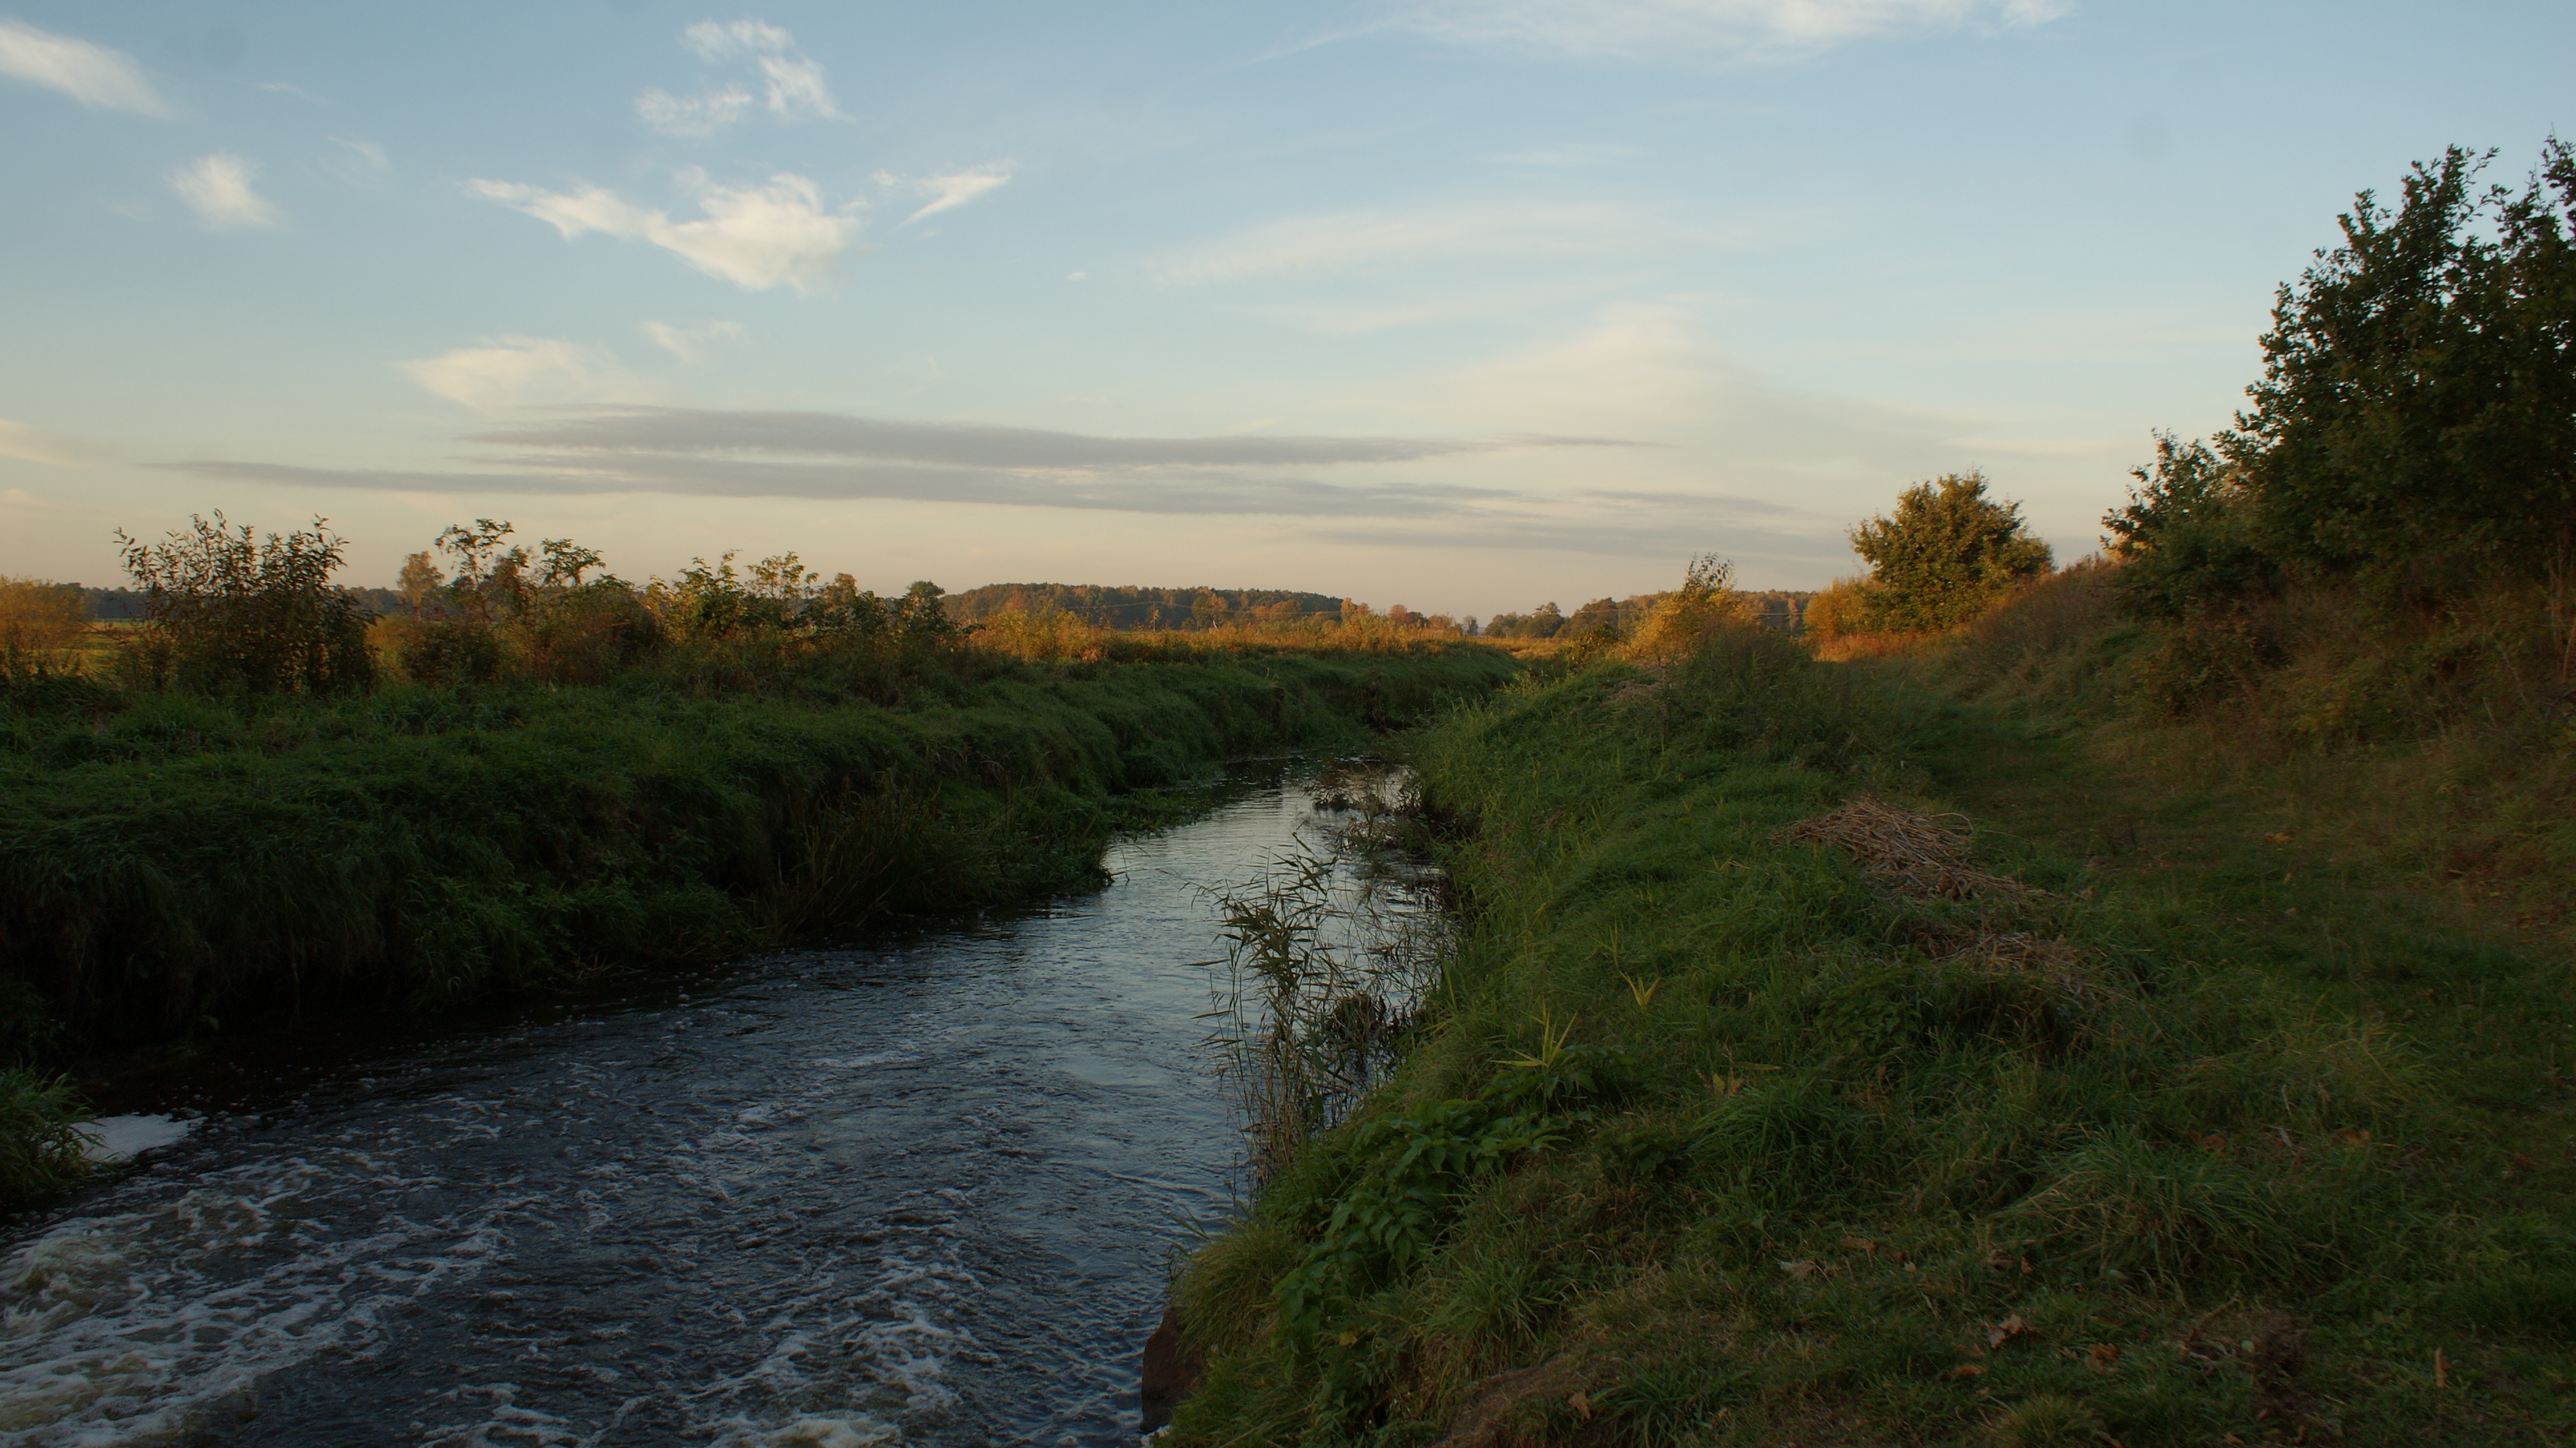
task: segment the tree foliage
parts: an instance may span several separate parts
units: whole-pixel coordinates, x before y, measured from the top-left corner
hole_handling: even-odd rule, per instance
[[[2265,373],[2221,449],[2238,467],[2262,548],[2295,567],[2391,585],[2440,588],[2484,573],[2534,575],[2566,559],[2576,518],[2576,198],[2576,156],[2554,139],[2523,192],[2474,186],[2485,159],[2453,146],[2438,162],[2412,167],[2394,213],[2365,191],[2339,220],[2344,241],[2277,294],[2273,330],[2262,339]]]
[[[1871,629],[1893,631],[1949,629],[1978,615],[2022,581],[2045,574],[2053,564],[2049,545],[2028,533],[2017,504],[1988,497],[1986,477],[1972,470],[1919,483],[1901,494],[1893,517],[1877,517],[1856,526],[1850,533],[1853,550],[1871,565],[1871,575],[1862,586],[1864,614]]]
[[[249,525],[231,525],[219,509],[211,521],[192,514],[188,530],[172,530],[161,543],[147,544],[118,531],[124,565],[144,595],[154,672],[166,671],[180,687],[210,693],[322,693],[366,689],[374,683],[375,665],[365,635],[371,612],[329,579],[343,563],[344,542],[317,516],[312,528],[255,539]]]
[[[2127,506],[2104,517],[2111,553],[2126,564],[2117,582],[2125,606],[2135,615],[2168,620],[2195,616],[2219,600],[2239,599],[2271,590],[2278,568],[2256,541],[2244,497],[2244,474],[2199,440],[2184,442],[2171,433],[2158,433],[2154,461],[2131,470],[2136,483]]]

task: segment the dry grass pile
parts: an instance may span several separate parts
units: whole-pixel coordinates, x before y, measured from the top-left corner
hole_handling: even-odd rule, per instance
[[[1964,815],[1933,815],[1904,809],[1862,794],[1829,814],[1799,822],[1771,837],[1774,844],[1821,843],[1840,849],[1856,860],[1873,882],[1901,898],[1982,901],[2016,908],[2050,900],[2049,893],[2016,880],[1976,869],[1965,858],[1971,832]],[[2036,979],[2068,997],[2099,1002],[2122,998],[2124,992],[2104,978],[2096,956],[2062,937],[2007,927],[2008,922],[1981,919],[1973,929],[1915,922],[1915,942],[1927,955],[1989,976]]]
[[[2028,900],[2042,893],[2016,880],[1977,870],[1965,860],[1970,831],[1963,815],[1930,815],[1903,809],[1862,794],[1829,814],[1794,824],[1773,837],[1773,844],[1819,843],[1837,847],[1853,857],[1872,880],[1896,894],[1918,898]]]

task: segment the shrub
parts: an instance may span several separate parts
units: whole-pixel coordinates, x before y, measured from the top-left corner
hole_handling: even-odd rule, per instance
[[[630,588],[614,579],[545,591],[533,598],[522,620],[526,669],[530,676],[551,684],[599,683],[644,660],[663,639],[660,622]]]
[[[2157,433],[2154,461],[2131,471],[2137,482],[2125,507],[2103,517],[2113,555],[2127,565],[2119,572],[2117,588],[2125,611],[2138,618],[2180,620],[2275,590],[2278,567],[2259,545],[2242,473],[2199,440],[2183,443],[2170,433]]]
[[[311,531],[291,531],[255,541],[249,525],[231,526],[219,510],[211,522],[192,514],[189,529],[148,545],[118,531],[125,567],[145,596],[150,669],[188,690],[218,694],[363,691],[374,684],[374,662],[365,637],[371,613],[328,580],[343,562],[344,543],[317,517]]]
[[[1865,602],[1862,579],[1837,579],[1809,599],[1802,617],[1805,632],[1827,641],[1865,631]]]
[[[1950,628],[1976,617],[2024,581],[2046,574],[2053,562],[2047,544],[2027,534],[2018,504],[1989,499],[1983,474],[1973,471],[1916,484],[1901,495],[1894,515],[1858,524],[1850,533],[1853,548],[1872,567],[1860,589],[1869,628],[1886,631],[1930,631]]]
[[[396,661],[407,679],[440,688],[487,682],[501,674],[506,657],[499,640],[488,626],[460,619],[438,619],[422,625],[396,647]]]
[[[1717,632],[1756,626],[1758,617],[1744,596],[1733,588],[1731,564],[1712,555],[1699,555],[1688,564],[1684,586],[1655,605],[1625,649],[1632,660],[1666,662],[1686,657]]]
[[[0,575],[0,676],[12,679],[50,672],[62,672],[69,664],[68,652],[81,632],[84,610],[79,590],[33,579],[13,579]]]

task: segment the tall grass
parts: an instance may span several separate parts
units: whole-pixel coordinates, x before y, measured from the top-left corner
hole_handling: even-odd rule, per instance
[[[654,961],[719,957],[780,939],[1086,887],[1125,793],[1183,785],[1237,755],[1355,741],[1491,687],[1515,667],[1506,656],[1469,649],[1442,653],[1031,668],[1004,663],[917,680],[890,706],[833,690],[829,673],[768,675],[763,693],[703,695],[665,672],[593,689],[503,684],[459,691],[392,686],[367,696],[115,697],[107,708],[35,699],[0,716],[0,970],[34,986],[78,1046],[151,1042],[340,1005],[443,1002]]]
[[[2183,793],[2090,747],[2091,731],[1961,703],[1902,667],[1822,665],[1783,639],[1723,634],[1659,679],[1617,661],[1523,687],[1439,723],[1414,754],[1464,925],[1392,1085],[1281,1169],[1242,1223],[1198,1254],[1177,1287],[1186,1330],[1213,1351],[1209,1377],[1175,1417],[1178,1443],[1714,1443],[2353,1441],[2527,1442],[2576,1429],[2559,1260],[2576,1241],[2567,1109],[2568,952],[2401,883],[2406,866],[2329,840],[2275,839],[2261,794]],[[1956,852],[1952,886],[1913,889],[1853,831],[1794,830],[1866,793],[1897,817],[1963,814],[1972,829],[1918,833],[1921,849]],[[1520,1145],[1477,1157],[1510,1082],[1588,1059],[1598,1069],[1535,1116]],[[1412,1214],[1383,1217],[1405,1250],[1371,1257],[1349,1233],[1401,1194]],[[1463,1165],[1407,1176],[1391,1143]],[[2034,665],[1997,631],[1993,667]]]
[[[2380,860],[2464,898],[2496,903],[2525,925],[2576,939],[2565,882],[2576,869],[2576,677],[2571,677],[2568,608],[2544,584],[2501,582],[2427,604],[2396,606],[2345,587],[2297,585],[2223,618],[2145,624],[2123,616],[2117,566],[2069,569],[1957,635],[1916,649],[1900,666],[1933,688],[1966,696],[2039,729],[2081,731],[2103,755],[2165,792],[2228,790],[2254,797],[2266,830],[2303,842],[2343,840],[2343,856]]]

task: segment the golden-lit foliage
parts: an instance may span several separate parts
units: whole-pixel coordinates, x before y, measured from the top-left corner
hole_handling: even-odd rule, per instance
[[[1024,661],[1051,663],[1127,662],[1228,653],[1253,653],[1279,650],[1406,651],[1423,644],[1465,638],[1461,628],[1447,617],[1375,612],[1354,604],[1338,618],[1312,615],[1228,623],[1188,630],[1103,628],[1067,612],[1004,608],[973,626],[970,645]]]
[[[1692,560],[1683,587],[1658,601],[1621,651],[1632,662],[1665,665],[1692,654],[1717,633],[1759,626],[1759,616],[1750,600],[1732,587],[1732,566],[1709,555]]]
[[[84,633],[84,608],[80,591],[40,580],[0,576],[0,657],[10,669],[42,665],[49,668],[63,668]]]

